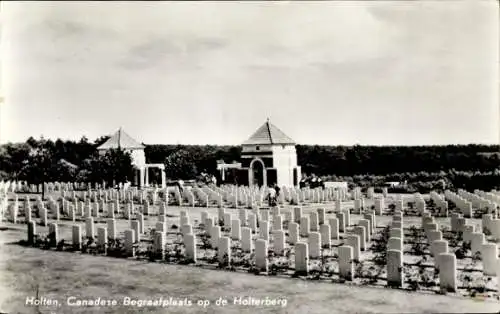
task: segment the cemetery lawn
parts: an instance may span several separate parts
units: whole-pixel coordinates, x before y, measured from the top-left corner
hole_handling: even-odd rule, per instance
[[[205,313],[373,313],[498,312],[500,308],[499,302],[476,300],[431,294],[415,293],[379,288],[359,287],[323,282],[306,281],[298,279],[276,278],[243,273],[204,269],[191,266],[169,265],[64,252],[46,251],[35,248],[25,248],[13,243],[25,237],[25,226],[13,226],[0,230],[0,313]],[[137,299],[173,298],[177,300],[187,298],[195,304],[189,307],[170,306],[165,308],[125,307],[119,305],[112,307],[71,307],[66,304],[66,299],[71,296],[87,299],[115,299],[120,304],[125,296]],[[286,298],[287,302],[286,307],[276,306],[261,307],[232,305],[234,298],[239,296],[259,298]],[[57,300],[61,306],[57,307],[51,306],[29,307],[25,305],[26,297],[36,297],[36,283],[39,283],[40,297]],[[212,304],[205,309],[195,306],[198,299],[208,299]],[[215,301],[221,297],[228,300],[228,305],[221,307],[215,305]]]

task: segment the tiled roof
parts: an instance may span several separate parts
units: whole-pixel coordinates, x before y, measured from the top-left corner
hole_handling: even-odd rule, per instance
[[[242,145],[254,145],[275,144],[295,144],[295,142],[282,131],[268,121],[267,121],[247,140]]]
[[[122,130],[120,128],[116,133],[111,136],[108,140],[96,149],[102,150],[109,149],[115,149],[119,148],[124,149],[142,149],[146,148],[140,143],[135,140]]]

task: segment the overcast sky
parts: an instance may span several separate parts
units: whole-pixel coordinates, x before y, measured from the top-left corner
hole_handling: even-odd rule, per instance
[[[0,142],[24,141],[28,136],[70,139],[78,139],[85,134],[91,141],[100,136],[112,133],[121,127],[134,138],[147,144],[240,144],[270,117],[271,122],[300,144],[348,145],[356,144],[401,145],[475,143],[499,143],[499,83],[498,6],[497,1],[348,2],[155,2],[2,2],[2,91],[5,98],[0,114]]]

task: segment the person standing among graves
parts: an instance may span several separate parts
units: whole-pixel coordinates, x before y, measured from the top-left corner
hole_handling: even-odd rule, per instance
[[[270,207],[274,206],[275,203],[276,191],[274,188],[270,187],[268,191],[268,202]]]

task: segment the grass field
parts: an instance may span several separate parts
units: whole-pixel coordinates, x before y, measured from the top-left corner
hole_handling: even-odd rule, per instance
[[[7,313],[190,313],[371,313],[492,312],[500,312],[500,306],[498,302],[422,293],[413,293],[397,290],[354,286],[294,279],[259,276],[249,274],[197,268],[193,266],[179,266],[62,252],[48,251],[20,246],[14,243],[26,237],[25,225],[4,224],[0,236],[0,312]],[[179,300],[186,298],[192,302],[192,306],[142,307],[121,305],[124,297],[139,299],[173,298]],[[104,307],[87,307],[69,306],[66,301],[69,296],[85,299],[116,299],[119,305]],[[233,304],[235,297],[286,299],[286,305],[254,306]],[[39,284],[39,296],[58,301],[59,306],[26,306],[26,297],[36,297],[37,284]],[[211,304],[204,308],[196,305],[198,300],[209,300]],[[219,298],[227,299],[228,304],[224,306],[215,304]],[[180,208],[170,208],[177,213]],[[200,209],[189,209],[196,212]]]

